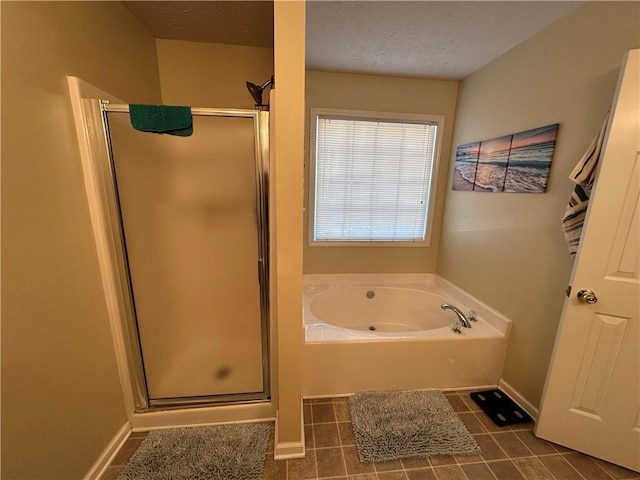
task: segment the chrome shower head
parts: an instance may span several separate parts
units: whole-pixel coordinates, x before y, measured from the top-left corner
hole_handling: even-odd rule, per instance
[[[247,88],[249,92],[252,96],[257,106],[262,106],[262,94],[265,88],[267,88],[270,84],[272,89],[274,85],[274,80],[273,75],[270,79],[265,82],[260,86],[254,84],[248,81],[246,83]]]

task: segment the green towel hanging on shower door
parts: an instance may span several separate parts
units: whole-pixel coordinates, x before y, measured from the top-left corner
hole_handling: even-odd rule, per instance
[[[131,123],[134,129],[145,132],[160,133],[165,133],[178,136],[190,136],[193,132],[193,127],[191,110],[190,106],[141,105],[143,104],[131,104],[129,107]]]

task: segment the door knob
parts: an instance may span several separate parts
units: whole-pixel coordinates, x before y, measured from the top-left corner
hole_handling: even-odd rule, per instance
[[[579,300],[588,304],[594,304],[597,302],[597,298],[595,294],[592,290],[586,289],[585,289],[578,291],[577,296]]]

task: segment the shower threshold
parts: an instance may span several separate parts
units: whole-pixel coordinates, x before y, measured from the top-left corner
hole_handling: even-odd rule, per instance
[[[267,403],[271,401],[270,396],[261,391],[257,393],[251,393],[187,397],[183,397],[156,399],[149,399],[149,407],[136,410],[136,413],[152,412],[163,410],[170,410],[177,409],[218,406],[259,403]]]

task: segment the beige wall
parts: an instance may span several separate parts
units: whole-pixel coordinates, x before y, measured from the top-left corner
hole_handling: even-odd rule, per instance
[[[310,109],[314,107],[422,114],[445,115],[444,131],[431,243],[430,247],[346,247],[308,246],[308,192],[305,192],[304,243],[304,273],[345,273],[434,272],[436,267],[443,207],[458,86],[458,82],[406,78],[308,71],[306,83],[306,120],[305,146],[306,150],[305,165],[309,166],[309,127]],[[305,177],[308,185],[308,172]]]
[[[274,74],[273,63],[273,49],[220,44],[156,39],[163,103],[207,107],[244,108],[253,109],[255,103],[244,83],[249,81],[255,84],[262,84]],[[268,102],[268,88],[263,96],[263,102]]]
[[[452,151],[458,145],[560,122],[558,138],[547,194],[498,194],[451,191],[451,164],[442,232],[438,273],[512,319],[514,323],[502,378],[536,407],[539,403],[572,264],[563,239],[560,222],[572,188],[568,175],[600,127],[612,100],[623,52],[640,45],[639,3],[588,2],[565,17],[488,65],[461,83]]]
[[[2,2],[2,54],[2,479],[66,479],[83,477],[127,419],[118,377],[87,203],[66,77],[73,74],[127,101],[160,102],[160,94],[154,40],[119,2]]]

